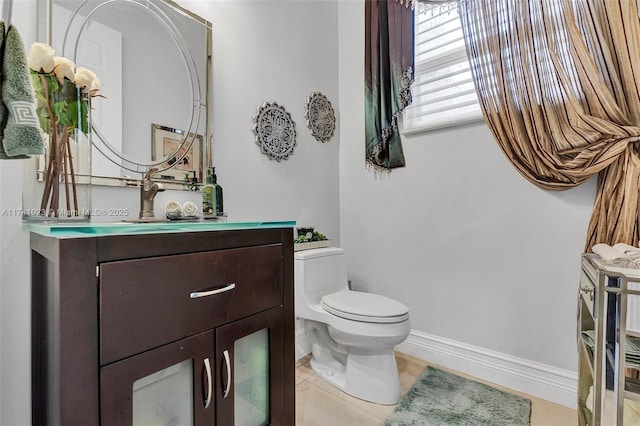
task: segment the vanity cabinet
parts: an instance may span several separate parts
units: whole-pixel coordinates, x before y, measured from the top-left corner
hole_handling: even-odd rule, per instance
[[[602,264],[596,254],[583,254],[578,302],[578,417],[580,425],[638,425],[640,421],[640,270],[614,267]]]
[[[32,353],[33,425],[130,425],[141,424],[210,425],[291,425],[295,423],[295,332],[293,304],[293,235],[290,227],[151,234],[59,237],[32,232]]]

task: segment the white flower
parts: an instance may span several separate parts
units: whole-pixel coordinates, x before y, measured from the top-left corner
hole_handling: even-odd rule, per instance
[[[77,67],[74,78],[75,85],[79,87],[91,91],[96,83],[99,86],[99,81],[95,73],[87,68],[81,67]]]
[[[61,83],[66,78],[70,81],[74,82],[75,70],[75,65],[73,61],[67,58],[56,56],[54,58],[55,65],[53,71],[58,78]]]
[[[49,44],[36,42],[31,45],[28,61],[29,68],[37,72],[51,73],[53,70],[55,65],[54,58],[55,50],[48,45]]]

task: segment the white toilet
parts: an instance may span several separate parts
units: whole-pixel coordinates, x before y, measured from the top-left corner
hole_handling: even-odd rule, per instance
[[[395,404],[400,400],[401,392],[397,367],[393,351],[395,346],[405,340],[410,331],[409,311],[406,306],[392,299],[379,295],[349,290],[345,265],[343,249],[332,247],[294,252],[295,304],[296,316],[304,321],[305,332],[312,345],[312,368],[316,374],[332,385],[355,397],[380,404]]]

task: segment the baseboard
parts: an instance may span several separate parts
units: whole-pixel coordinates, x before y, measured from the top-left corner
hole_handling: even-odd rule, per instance
[[[520,358],[510,355],[413,330],[407,339],[396,348],[399,351],[434,364],[457,371],[568,407],[574,409],[577,405],[577,374],[574,372]],[[296,332],[296,360],[302,358],[311,352],[311,346],[303,329],[299,328]]]
[[[528,360],[428,334],[412,330],[407,339],[397,347],[398,351],[424,360],[431,363],[463,373],[568,407],[575,409],[577,405],[577,373]]]

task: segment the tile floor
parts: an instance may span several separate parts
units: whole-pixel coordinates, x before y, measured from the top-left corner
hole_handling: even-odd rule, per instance
[[[298,360],[296,367],[296,426],[371,426],[382,425],[385,419],[393,410],[394,406],[388,406],[369,403],[350,396],[334,388],[315,375],[309,364],[310,356]],[[577,425],[577,412],[569,408],[509,389],[489,383],[494,387],[520,395],[531,400],[532,404],[531,426],[572,426]],[[402,393],[406,393],[416,379],[428,364],[424,361],[401,353],[395,353],[399,370]],[[448,369],[436,366],[444,370]]]

